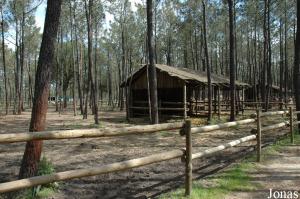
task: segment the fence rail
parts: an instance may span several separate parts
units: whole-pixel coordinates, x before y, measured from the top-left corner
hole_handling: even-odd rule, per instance
[[[150,125],[142,125],[130,127],[117,128],[101,129],[88,129],[66,130],[37,132],[23,133],[0,134],[0,143],[4,143],[21,142],[35,140],[48,140],[65,139],[86,138],[105,137],[124,136],[134,134],[154,133],[160,131],[172,130],[181,129],[185,123],[182,122],[178,122],[174,123],[170,123]]]
[[[236,121],[232,122],[222,123],[223,124],[210,125],[199,127],[195,127],[191,129],[191,133],[200,133],[212,131],[217,130],[223,129],[240,125],[245,124],[247,124],[255,122],[255,119],[246,119],[244,120]]]
[[[0,193],[3,193],[50,183],[58,181],[63,181],[76,178],[92,176],[126,170],[151,164],[166,161],[177,158],[181,158],[185,163],[185,173],[186,178],[185,183],[186,195],[190,195],[192,188],[192,160],[198,158],[209,156],[224,150],[249,141],[256,140],[257,161],[260,161],[261,145],[261,132],[264,131],[290,126],[291,142],[293,142],[293,125],[299,124],[300,121],[293,122],[293,109],[290,107],[289,111],[278,111],[262,113],[258,110],[256,114],[251,115],[252,118],[237,121],[199,127],[191,127],[191,121],[171,123],[152,125],[142,125],[138,126],[113,129],[104,129],[72,130],[56,131],[34,132],[26,133],[4,134],[0,135],[0,143],[6,143],[21,142],[33,140],[71,139],[81,138],[124,136],[133,134],[152,133],[167,130],[179,130],[181,136],[185,135],[186,139],[186,147],[182,149],[177,149],[170,151],[163,152],[143,157],[96,167],[72,170],[42,176],[38,176],[4,183],[0,183]],[[227,143],[198,152],[192,153],[192,134],[213,131],[245,124],[254,123],[255,121],[257,125],[257,128],[251,131],[255,135],[249,135]],[[271,125],[265,127],[261,127],[261,117],[266,116],[280,115],[288,113],[291,120]]]
[[[120,171],[126,170],[147,165],[155,163],[173,159],[181,157],[184,155],[184,150],[174,150],[172,151],[164,152],[157,154],[135,159],[125,161],[106,165],[99,167],[90,168],[84,169],[79,169],[56,173],[48,175],[40,176],[33,177],[19,180],[3,183],[0,184],[0,193],[1,193],[27,188],[50,183],[58,181],[63,181],[76,178],[92,176]]]
[[[253,140],[257,139],[256,138],[256,135],[252,135],[248,136],[241,138],[237,140],[235,140],[223,145],[219,145],[219,146],[208,149],[201,152],[196,153],[192,155],[192,159],[200,158],[203,157],[214,154],[215,153],[231,147],[235,146],[239,144]]]

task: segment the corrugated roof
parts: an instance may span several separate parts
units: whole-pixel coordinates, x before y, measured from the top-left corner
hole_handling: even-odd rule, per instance
[[[162,71],[167,73],[171,76],[172,76],[176,77],[185,81],[192,81],[201,82],[199,83],[207,84],[207,76],[206,72],[202,72],[190,69],[184,68],[175,67],[166,65],[159,64],[155,64],[156,68]],[[230,83],[229,79],[223,76],[217,75],[215,74],[211,74],[211,83],[214,85],[220,85],[228,87]],[[146,65],[142,67],[124,82],[120,85],[123,86],[126,84],[129,83],[130,79],[134,80],[135,79],[145,70],[146,70]],[[236,81],[236,86],[242,87],[246,87],[250,86],[249,84],[238,81]]]

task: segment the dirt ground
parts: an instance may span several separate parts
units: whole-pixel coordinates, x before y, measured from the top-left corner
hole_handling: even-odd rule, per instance
[[[163,132],[145,135],[135,135],[123,137],[90,139],[54,140],[44,142],[43,151],[43,155],[54,164],[57,172],[82,168],[94,167],[125,160],[141,157],[160,152],[181,148],[185,147],[185,142],[184,137],[180,137],[178,132],[173,131],[171,132]],[[184,185],[184,164],[178,159],[133,169],[128,171],[71,180],[61,183],[58,193],[50,198],[61,199],[72,198],[76,199],[83,198],[99,198],[103,199],[114,198],[154,198],[164,193]],[[216,172],[226,167],[253,149],[254,142],[249,142],[216,155],[214,157],[196,160],[193,163],[193,173],[195,180]],[[0,182],[10,181],[16,179],[24,149],[26,143],[16,143],[12,144],[0,144]],[[225,131],[217,131],[193,135],[193,147],[195,152],[203,149],[221,144],[250,134],[250,129],[256,125],[252,124],[229,129]],[[92,115],[86,120],[82,120],[81,116],[73,116],[72,111],[65,112],[60,115],[54,111],[54,108],[50,108],[47,117],[47,130],[62,129],[79,129],[94,128]],[[16,133],[27,132],[30,118],[30,112],[24,112],[22,115],[16,116],[11,115],[7,116],[0,116],[0,133]],[[134,123],[128,124],[125,119],[125,113],[113,111],[106,111],[99,114],[101,122],[98,128],[127,126],[134,125]],[[287,132],[288,129],[276,132],[267,132],[263,135],[265,144],[273,141],[277,137]],[[263,123],[266,123],[282,120],[279,116],[276,120],[273,118]],[[141,123],[144,121],[140,120],[135,122]]]
[[[300,196],[300,149],[299,145],[289,145],[291,146],[286,146],[270,156],[265,157],[262,163],[257,165],[255,172],[249,172],[248,174],[250,178],[252,183],[258,184],[261,188],[258,190],[250,192],[235,192],[227,196],[226,195],[226,199],[239,199],[243,198],[252,199],[267,199],[270,195],[270,189],[272,189],[272,194],[275,191],[284,191],[288,194],[288,191],[297,191],[298,199]]]

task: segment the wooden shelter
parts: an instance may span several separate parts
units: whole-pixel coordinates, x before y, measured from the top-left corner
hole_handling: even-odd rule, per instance
[[[249,87],[245,90],[245,94],[246,100],[251,101],[255,101],[257,99],[259,101],[261,101],[261,95],[260,97],[261,89],[261,85],[257,84],[255,85],[257,86],[253,86]],[[277,101],[279,100],[280,92],[280,87],[276,85],[273,84],[271,87],[270,93],[271,99],[269,100],[273,101]],[[292,95],[292,94],[291,90],[287,90],[287,96],[289,99]],[[285,92],[285,91],[284,87],[283,89],[282,87],[283,91],[283,96]],[[266,84],[266,88],[267,90],[267,86]]]
[[[198,115],[206,111],[208,102],[207,95],[207,76],[206,72],[195,71],[191,69],[174,67],[160,64],[156,64],[158,97],[158,109],[160,115],[177,116],[181,116],[185,117],[189,115]],[[127,112],[129,117],[134,117],[142,115],[148,115],[150,106],[149,97],[148,73],[147,72],[148,67],[146,64],[130,76],[126,81],[121,84],[121,87],[126,88]],[[214,112],[220,111],[221,107],[221,100],[224,101],[229,100],[229,87],[230,83],[229,79],[212,73],[211,78],[213,98],[212,103]],[[244,99],[244,89],[250,85],[237,81],[236,80],[237,98],[237,102],[240,98]]]

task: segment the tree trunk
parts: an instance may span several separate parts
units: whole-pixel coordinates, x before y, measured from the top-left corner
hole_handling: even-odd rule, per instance
[[[95,103],[97,103],[97,108],[98,106],[98,85],[99,87],[98,80],[98,74],[99,76],[98,72],[97,63],[98,65],[97,60],[98,62],[97,57],[98,41],[98,25],[96,21],[95,28],[95,42],[94,40],[95,44],[94,57],[94,82],[95,94],[94,92],[95,99]],[[94,110],[95,112],[95,107]]]
[[[230,121],[234,121],[235,119],[235,108],[236,110],[235,103],[235,89],[236,91],[235,84],[235,63],[234,58],[235,46],[234,41],[235,43],[233,25],[234,21],[233,14],[233,4],[232,0],[228,0],[229,16],[229,41],[230,49],[229,53],[230,71],[230,103],[231,107],[230,116]]]
[[[99,124],[98,115],[98,104],[96,100],[96,93],[95,84],[92,71],[93,67],[92,54],[93,54],[92,49],[93,48],[92,43],[93,38],[92,21],[93,14],[92,12],[93,4],[93,0],[88,0],[88,6],[86,0],[85,1],[86,16],[87,22],[88,40],[88,77],[91,87],[91,91],[93,107],[94,116],[95,124]],[[87,103],[88,103],[88,101],[84,102]],[[88,99],[88,98],[89,97],[85,98]]]
[[[76,26],[75,24],[75,29],[76,45],[76,51],[77,67],[77,82],[78,94],[80,102],[80,109],[82,116],[84,112],[83,109],[83,101],[82,86],[82,54],[80,51],[80,60],[79,57],[79,52],[78,39]],[[82,45],[80,45],[80,48],[82,48]]]
[[[154,62],[154,58],[153,39],[153,17],[152,0],[147,0],[147,33],[148,45],[149,61],[150,65],[149,70],[149,84],[150,88],[151,108],[151,115],[152,123],[155,124],[159,123],[158,112],[158,104],[157,87],[157,83],[156,70]]]
[[[70,0],[70,20],[71,38],[72,57],[73,75],[73,85],[72,89],[73,105],[73,113],[75,117],[77,115],[76,106],[76,67],[75,50],[74,38],[73,27],[74,27],[73,23],[75,23],[74,20],[72,12],[73,11],[72,6],[72,1]]]
[[[297,0],[297,26],[296,37],[295,48],[294,67],[294,84],[295,94],[296,106],[296,110],[299,111],[300,109],[300,28],[300,0]],[[300,114],[297,114],[297,119],[299,122],[300,118]],[[300,124],[299,123],[298,128],[300,128]]]
[[[268,37],[267,24],[268,0],[264,0],[264,16],[263,29],[264,39],[263,56],[262,74],[261,83],[261,93],[262,101],[264,105],[263,106],[264,111],[267,111],[267,105],[266,101],[267,95],[266,96],[267,91],[266,86],[266,71],[268,67]]]
[[[108,46],[107,53],[107,77],[108,77],[107,79],[108,83],[107,81],[108,87],[108,106],[114,107],[113,106],[112,91],[112,77],[111,70],[110,57],[110,53],[109,48]]]
[[[1,13],[2,21],[1,19],[2,35],[2,58],[3,64],[4,80],[5,96],[5,112],[7,116],[8,113],[8,96],[7,85],[7,81],[6,64],[5,49],[4,32],[4,19],[3,8],[2,3],[0,9],[1,9]]]
[[[51,73],[54,63],[54,55],[56,38],[58,30],[61,7],[61,0],[49,0],[47,3],[46,17],[45,20],[44,31],[42,39],[41,47],[36,75],[34,97],[32,113],[29,130],[30,132],[41,131],[45,130],[46,122],[46,117],[48,106],[49,87],[50,85]],[[37,170],[42,150],[42,141],[29,141],[26,145],[19,174],[20,179],[36,175]]]
[[[16,18],[15,26],[16,24],[16,29],[15,27],[16,33],[15,38],[16,44],[15,59],[16,57],[15,66],[16,66],[15,73],[15,90],[14,107],[14,114],[17,114],[18,112],[18,105],[20,94],[19,95],[20,89],[20,69],[19,52],[19,28],[18,30],[19,25],[18,25],[19,23],[17,19]]]
[[[269,102],[271,93],[272,83],[272,70],[271,53],[271,40],[270,33],[271,29],[270,24],[270,0],[268,0],[267,8],[268,8],[267,16],[268,30],[267,32],[268,36],[268,45],[267,43],[268,49],[268,54],[267,52],[268,58],[268,62],[267,67],[268,65],[267,72],[267,83],[266,100],[266,111],[268,111],[269,106]]]
[[[211,121],[212,117],[212,94],[211,77],[211,70],[209,62],[208,49],[207,44],[206,27],[206,18],[205,5],[204,1],[202,1],[203,7],[203,37],[204,45],[205,61],[207,73],[208,87],[208,121]]]
[[[285,47],[284,45],[285,51],[284,49],[285,54],[284,73],[284,99],[285,105],[286,105],[288,101],[287,97],[289,96],[287,96],[288,90],[288,70],[289,72],[288,67],[288,52],[287,45],[288,41],[287,43],[288,38],[286,37],[288,37],[287,33],[288,35],[288,30],[287,25],[288,27],[287,10],[287,3],[286,1],[288,0],[285,0],[285,30],[284,29],[285,33],[284,32],[285,36]],[[297,28],[298,30],[298,27]]]
[[[25,6],[23,2],[22,4],[23,10],[22,14],[21,31],[21,41],[20,63],[20,84],[19,89],[20,89],[19,93],[18,104],[18,114],[22,114],[20,113],[24,110],[23,105],[23,88],[24,70],[24,58],[25,49],[24,40],[25,34],[24,36],[25,30],[24,31],[25,25]]]
[[[122,24],[121,40],[122,50],[122,70],[120,70],[120,73],[121,81],[124,81],[125,80],[125,76],[126,60],[126,56],[125,43],[124,28],[124,24]],[[124,109],[125,104],[124,103],[124,93],[127,93],[123,91],[126,89],[120,88],[120,110],[123,111]]]

